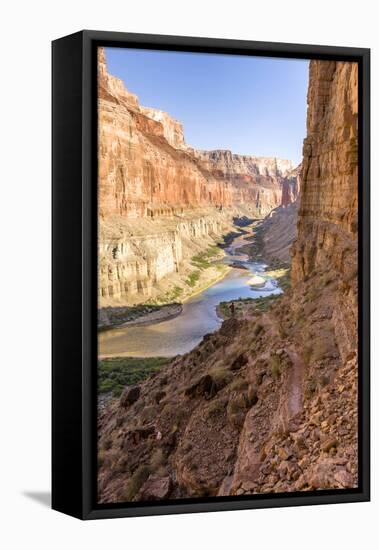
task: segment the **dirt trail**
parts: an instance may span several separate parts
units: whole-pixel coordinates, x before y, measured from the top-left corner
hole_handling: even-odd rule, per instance
[[[302,359],[293,346],[284,345],[283,348],[292,363],[285,384],[285,390],[283,394],[285,397],[285,401],[283,404],[283,418],[286,430],[293,431],[297,428],[299,417],[302,411],[303,394],[302,387],[304,368],[304,364]],[[269,314],[265,313],[260,317],[261,323],[269,327],[268,333],[271,337],[275,335],[279,336],[280,332],[277,324]]]
[[[286,402],[284,408],[284,419],[285,429],[291,432],[297,430],[299,426],[300,417],[303,407],[303,392],[302,387],[303,383],[304,365],[302,360],[297,352],[291,347],[287,347],[285,350],[292,362],[292,366],[288,376],[284,395],[286,395]]]
[[[302,409],[302,382],[304,369],[304,365],[298,353],[293,348],[289,347],[285,348],[292,362],[292,366],[289,378],[288,389],[288,413],[290,419],[294,417],[300,413]]]

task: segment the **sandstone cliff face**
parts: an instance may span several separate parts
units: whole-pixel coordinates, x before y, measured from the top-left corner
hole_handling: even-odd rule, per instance
[[[101,305],[121,303],[139,303],[151,298],[157,298],[161,295],[159,282],[169,275],[174,275],[180,272],[187,273],[185,261],[189,261],[192,256],[213,243],[228,227],[224,214],[207,210],[198,211],[196,216],[184,215],[155,220],[145,219],[142,226],[137,224],[134,220],[128,223],[121,217],[113,217],[111,222],[103,221],[100,228],[99,251],[99,296]]]
[[[333,267],[344,273],[347,266],[342,262],[341,253],[345,248],[343,241],[350,241],[354,252],[357,240],[358,160],[358,111],[357,66],[353,63],[321,63],[311,62],[310,67],[310,85],[308,93],[308,102],[311,107],[308,111],[307,128],[308,135],[304,142],[302,173],[302,194],[298,228],[299,237],[294,252],[293,270],[295,283],[302,280],[313,272],[324,268],[332,263]],[[323,239],[330,231],[333,238]],[[353,253],[352,260],[355,265],[356,261]]]
[[[98,61],[98,170],[99,174],[98,191],[99,219],[99,306],[136,303],[157,296],[156,285],[162,278],[179,272],[184,259],[190,255],[191,247],[188,238],[197,239],[205,246],[230,229],[232,217],[241,213],[253,217],[263,217],[280,204],[287,204],[296,199],[297,191],[292,182],[290,161],[233,155],[230,151],[199,152],[185,145],[182,124],[163,112],[155,109],[140,106],[137,96],[128,91],[121,80],[108,74],[104,52],[100,47]],[[149,224],[148,220],[158,221],[155,225]]]
[[[296,237],[297,231],[297,219],[300,200],[299,196],[296,201],[286,206],[281,206],[273,210],[268,217],[265,218],[260,228],[262,234],[263,248],[262,254],[266,261],[274,262],[281,262],[289,265],[291,261],[291,248]]]
[[[148,117],[152,119],[161,123],[163,127],[163,134],[165,138],[170,145],[176,149],[186,149],[186,145],[184,140],[184,136],[183,125],[178,121],[174,119],[164,112],[159,110],[145,107],[141,107],[141,111]]]
[[[220,331],[207,336],[191,353],[173,360],[169,366],[140,385],[137,397],[127,388],[121,398],[109,406],[99,418],[99,500],[105,502],[198,496],[235,495],[346,488],[356,487],[358,480],[357,425],[357,345],[356,341],[357,197],[357,68],[355,64],[312,61],[310,67],[307,137],[304,146],[304,165],[301,181],[301,199],[297,241],[293,249],[292,288],[276,300],[271,308],[262,311],[258,304],[252,303],[236,318],[225,321]]]
[[[260,227],[260,231],[262,235],[263,255],[266,261],[289,264],[291,260],[291,248],[297,233],[297,220],[300,201],[300,178],[301,164],[287,176],[283,187],[282,200],[282,204],[278,207],[272,210],[268,216],[264,219]]]
[[[258,157],[234,154],[228,150],[215,150],[211,151],[197,150],[193,150],[194,155],[205,164],[206,164],[210,171],[219,171],[227,179],[232,179],[237,175],[242,175],[254,177],[270,177],[272,178],[283,177],[289,174],[293,169],[292,161],[274,158],[264,157]]]
[[[120,80],[108,75],[104,61],[104,54],[100,49],[98,78],[99,94],[98,114],[99,118],[99,213],[101,218],[119,215],[129,218],[170,216],[182,212],[184,208],[193,208],[212,205],[219,206],[231,206],[231,194],[225,182],[212,177],[201,170],[191,156],[185,152],[183,135],[181,125],[166,114],[152,109],[141,108],[136,97],[128,92]]]
[[[231,151],[225,150],[203,151],[193,149],[193,154],[208,171],[231,183],[233,200],[234,204],[250,205],[256,217],[264,217],[273,209],[282,204],[289,204],[295,200],[299,190],[294,185],[292,174],[293,167],[291,161],[274,158],[263,158],[233,154]]]
[[[338,289],[335,316],[336,335],[338,339],[340,351],[346,357],[351,349],[356,349],[357,268],[358,186],[358,73],[357,64],[352,63],[320,62],[310,62],[310,84],[308,94],[307,138],[304,142],[302,176],[302,194],[298,225],[298,238],[294,250],[293,267],[292,271],[294,284],[302,283],[317,273],[328,273],[338,281]]]
[[[294,203],[299,199],[300,193],[300,175],[302,166],[301,164],[289,172],[283,180],[282,191],[282,195],[281,202],[280,206],[288,206]]]
[[[167,114],[156,109],[141,107],[136,96],[128,91],[120,80],[108,74],[103,50],[99,49],[98,69],[99,121],[99,212],[101,217],[119,214],[129,217],[169,215],[184,209],[213,205],[226,207],[243,202],[259,215],[264,215],[282,203],[282,188],[293,167],[291,161],[277,159],[235,155],[228,151],[198,151],[185,145],[182,125]],[[285,201],[289,200],[285,189]]]

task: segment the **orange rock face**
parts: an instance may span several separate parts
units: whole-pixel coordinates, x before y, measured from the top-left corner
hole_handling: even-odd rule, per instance
[[[128,92],[119,80],[108,75],[104,62],[103,52],[99,59],[99,211],[100,217],[109,217],[116,214],[131,218],[151,216],[151,217],[171,215],[184,209],[211,205],[220,206],[231,206],[231,194],[225,182],[202,172],[192,156],[186,152],[181,125],[166,114],[152,109],[140,108],[137,97]]]
[[[99,55],[98,84],[99,88],[99,212],[101,217],[119,213],[128,217],[169,215],[183,209],[204,206],[228,207],[237,204],[246,204],[259,215],[264,215],[282,203],[283,185],[287,185],[286,177],[293,168],[290,161],[271,158],[263,158],[235,155],[228,151],[198,151],[186,146],[181,123],[175,120],[166,113],[152,108],[141,107],[136,96],[128,91],[120,80],[108,74],[105,62],[104,51],[100,48]],[[285,201],[290,199],[286,191]]]
[[[358,68],[356,63],[312,61],[310,65],[310,83],[308,95],[307,137],[304,142],[303,154],[301,202],[298,219],[298,237],[294,250],[292,272],[294,285],[318,273],[331,273],[339,283],[336,299],[335,322],[341,349],[347,357],[351,349],[356,350],[357,296],[358,161]]]
[[[343,273],[350,267],[342,258],[347,246],[353,250],[352,261],[356,264],[355,252],[357,240],[358,165],[358,125],[357,64],[352,63],[320,62],[313,61],[310,65],[310,86],[308,94],[309,106],[307,124],[307,137],[304,142],[303,154],[301,207],[299,213],[299,237],[294,256],[293,269],[295,282],[330,264]]]

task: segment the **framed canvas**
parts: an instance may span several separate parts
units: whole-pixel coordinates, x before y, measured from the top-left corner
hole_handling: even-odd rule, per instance
[[[369,161],[369,53],[368,49],[84,31],[53,41],[53,301],[52,508],[83,519],[365,501],[369,500]]]

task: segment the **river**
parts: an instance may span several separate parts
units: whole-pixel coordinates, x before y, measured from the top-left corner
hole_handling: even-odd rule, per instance
[[[244,265],[247,269],[232,268],[230,272],[221,280],[190,299],[183,304],[183,311],[178,317],[155,324],[146,326],[122,327],[105,331],[99,334],[99,357],[129,356],[144,357],[164,356],[168,357],[186,353],[192,349],[201,341],[205,334],[213,332],[221,326],[222,322],[216,312],[216,307],[223,301],[237,300],[239,298],[256,298],[282,292],[276,281],[264,274],[266,266],[263,262],[249,261],[247,254],[238,253],[238,249],[246,243],[245,239],[246,235],[241,235],[235,239],[230,246],[226,248],[226,255],[223,261],[230,264],[236,261]],[[259,288],[252,288],[248,283],[254,274],[265,277],[265,285]]]

